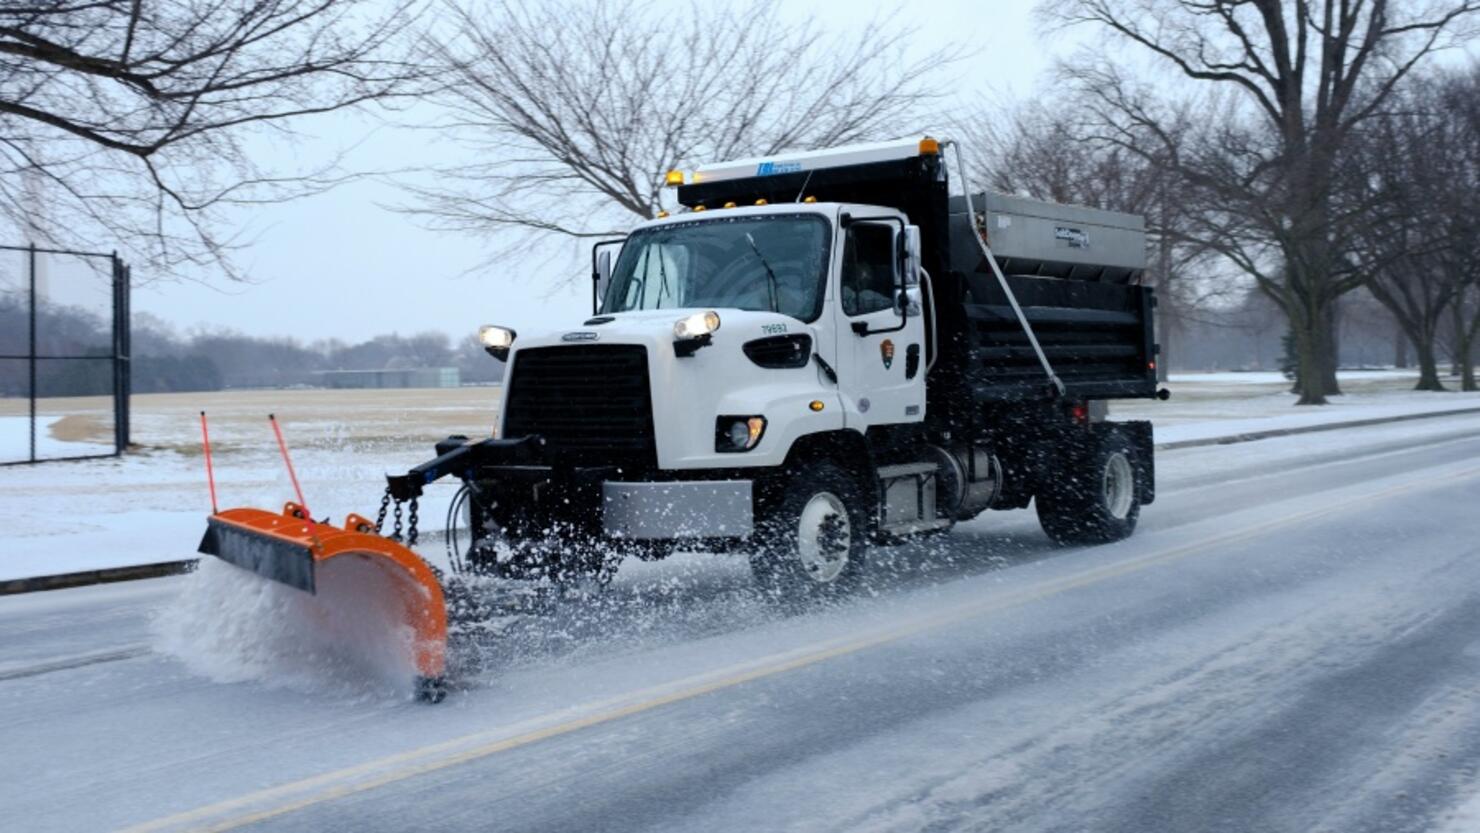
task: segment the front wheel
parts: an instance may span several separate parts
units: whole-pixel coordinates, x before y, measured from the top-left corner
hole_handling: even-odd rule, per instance
[[[793,599],[841,594],[858,586],[865,571],[867,515],[863,511],[864,500],[855,478],[831,463],[822,463],[794,473],[784,487],[781,500],[757,528],[758,551],[751,559],[752,571],[762,588]]]
[[[1054,482],[1039,489],[1035,501],[1040,524],[1051,539],[1062,546],[1106,543],[1128,538],[1136,528],[1140,507],[1137,471],[1129,445],[1112,433],[1100,439],[1089,454],[1069,466],[1069,471]]]

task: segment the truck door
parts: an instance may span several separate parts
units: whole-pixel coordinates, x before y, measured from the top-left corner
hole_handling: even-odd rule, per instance
[[[917,282],[906,281],[907,304],[903,314],[896,302],[899,282],[899,226],[894,223],[858,221],[847,227],[840,256],[838,303],[835,308],[840,385],[846,425],[866,430],[869,426],[922,421],[925,407],[924,368],[924,330]]]

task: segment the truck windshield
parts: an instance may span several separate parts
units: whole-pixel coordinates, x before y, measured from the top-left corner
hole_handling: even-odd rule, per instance
[[[692,307],[738,308],[748,310],[773,310],[808,322],[819,316],[830,238],[828,221],[816,214],[704,219],[641,230],[632,234],[623,246],[605,296],[603,312]]]

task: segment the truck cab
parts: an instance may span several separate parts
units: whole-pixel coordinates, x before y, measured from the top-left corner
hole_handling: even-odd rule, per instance
[[[700,167],[678,188],[683,210],[640,224],[625,237],[593,248],[593,314],[539,334],[491,324],[480,332],[490,353],[507,364],[496,438],[477,442],[450,440],[437,449],[457,464],[434,467],[428,479],[456,472],[467,490],[468,564],[506,576],[545,577],[608,571],[624,556],[660,557],[677,548],[748,551],[757,579],[781,592],[811,594],[855,587],[867,573],[868,546],[946,528],[988,509],[1025,507],[1035,497],[1048,534],[1065,544],[1111,540],[1131,533],[1141,506],[1154,498],[1150,424],[1105,422],[1099,402],[1112,396],[1156,396],[1149,289],[1137,286],[1136,218],[1079,208],[1036,218],[1008,198],[981,195],[983,203],[950,198],[941,142],[921,138]],[[986,230],[995,220],[1002,232],[1036,240],[1002,256],[988,247]]]
[[[847,203],[754,206],[684,214],[641,225],[626,239],[608,274],[598,273],[598,312],[573,333],[552,334],[543,341],[589,339],[588,344],[643,344],[657,369],[652,392],[655,432],[666,439],[655,447],[659,469],[750,468],[780,465],[797,438],[821,430],[867,431],[869,426],[921,422],[925,414],[925,384],[922,361],[925,329],[919,278],[908,252],[907,218],[896,212]],[[732,428],[755,417],[756,436],[729,443]],[[695,415],[708,411],[714,419],[699,421]]]

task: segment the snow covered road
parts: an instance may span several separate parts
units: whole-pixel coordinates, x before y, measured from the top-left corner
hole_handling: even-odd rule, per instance
[[[1053,550],[1029,513],[992,513],[934,546],[881,551],[874,594],[825,610],[788,614],[753,594],[741,561],[702,555],[625,569],[606,599],[511,625],[489,670],[437,707],[419,706],[367,683],[344,687],[310,677],[211,681],[159,652],[150,617],[187,587],[220,589],[210,574],[0,599],[0,829],[531,830],[1468,830],[1480,784],[1480,435],[1472,418],[1166,453],[1159,458],[1160,494],[1133,540],[1092,550]]]

